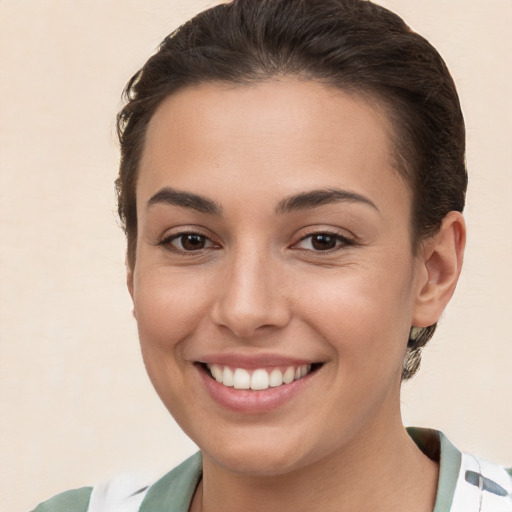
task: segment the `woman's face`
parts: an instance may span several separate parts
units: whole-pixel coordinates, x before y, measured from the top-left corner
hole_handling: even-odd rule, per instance
[[[326,457],[335,456],[384,432],[399,420],[399,393],[402,364],[410,327],[414,324],[424,264],[412,254],[410,230],[411,193],[393,167],[390,131],[385,114],[360,99],[317,83],[289,79],[241,86],[205,84],[173,94],[158,109],[149,124],[137,187],[138,239],[136,265],[128,276],[145,364],[159,396],[187,434],[197,443],[209,460],[231,470],[255,474],[279,474],[303,467]]]

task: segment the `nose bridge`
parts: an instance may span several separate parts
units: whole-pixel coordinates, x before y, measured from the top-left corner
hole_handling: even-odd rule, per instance
[[[276,256],[272,255],[269,249],[247,243],[239,247],[227,258],[226,265],[219,288],[216,301],[213,308],[213,321],[228,328],[239,337],[249,337],[262,327],[282,327],[289,321],[289,310],[286,298],[279,284]]]

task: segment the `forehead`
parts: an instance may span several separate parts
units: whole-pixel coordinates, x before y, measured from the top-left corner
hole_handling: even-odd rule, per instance
[[[403,189],[404,184],[393,166],[392,128],[385,113],[375,102],[314,81],[284,79],[245,85],[207,83],[183,89],[167,98],[158,108],[149,123],[140,168],[137,192],[146,196],[163,186],[192,187],[198,192],[207,193],[211,190],[211,177],[217,182],[221,178],[233,186],[250,184],[257,188],[271,189],[277,182],[291,193],[301,189],[329,185],[352,189],[362,185],[378,187],[384,178],[393,186]]]

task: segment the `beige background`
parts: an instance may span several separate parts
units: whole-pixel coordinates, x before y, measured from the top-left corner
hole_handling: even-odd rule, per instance
[[[0,86],[0,511],[20,512],[62,489],[98,482],[118,472],[137,469],[151,477],[163,473],[195,449],[175,425],[152,391],[140,360],[130,302],[124,284],[124,241],[116,222],[113,185],[118,160],[113,125],[122,86],[172,28],[212,2],[196,0],[0,0],[0,43],[2,80]],[[443,429],[458,446],[512,466],[512,297],[512,250],[511,103],[512,0],[389,0],[384,3],[398,12],[415,28],[432,41],[444,55],[458,83],[468,126],[468,163],[471,179],[467,213],[470,230],[465,270],[459,289],[426,356],[420,376],[403,388],[404,422]]]

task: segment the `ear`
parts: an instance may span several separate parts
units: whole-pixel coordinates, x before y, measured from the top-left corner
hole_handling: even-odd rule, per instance
[[[134,300],[134,272],[132,268],[127,263],[126,266],[126,281],[128,290],[132,299],[132,304]],[[136,318],[135,307],[133,307],[132,312],[132,313],[135,319]]]
[[[419,250],[418,288],[412,325],[419,327],[427,327],[437,322],[453,294],[461,271],[466,238],[466,231],[464,219],[461,213],[453,211],[446,215],[438,232],[432,237],[427,239]]]

